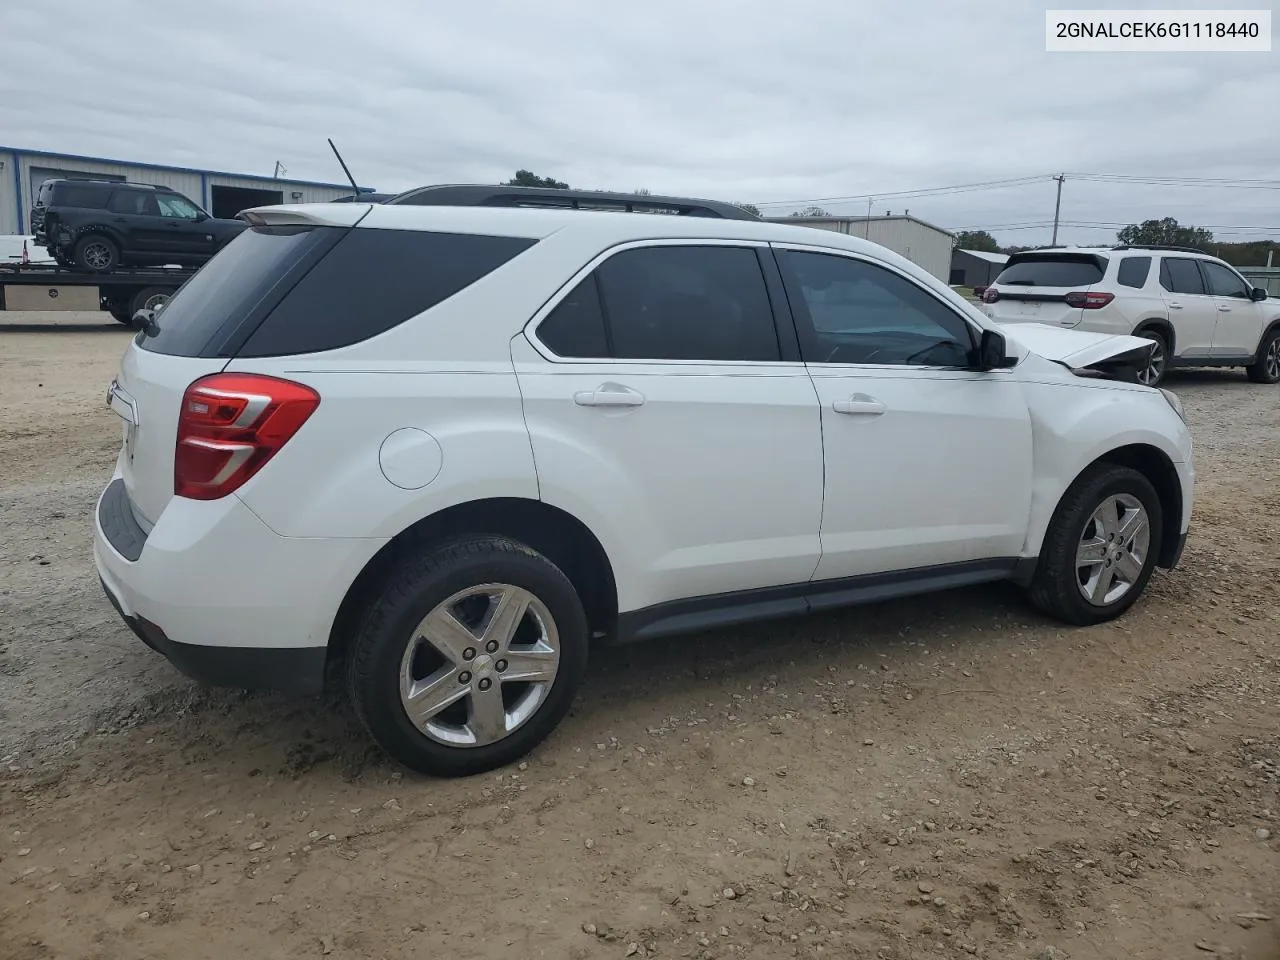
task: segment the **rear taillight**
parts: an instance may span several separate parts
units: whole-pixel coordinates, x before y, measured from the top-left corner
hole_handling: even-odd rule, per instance
[[[294,382],[260,375],[222,373],[205,377],[191,384],[184,393],[178,425],[174,473],[174,495],[193,499],[214,500],[230,494],[261,469],[298,430],[319,405],[320,396],[309,387]]]
[[[1114,300],[1114,294],[1107,292],[1086,292],[1077,291],[1066,294],[1065,301],[1069,306],[1087,309],[1100,309]]]
[[[998,301],[999,297],[999,292],[993,287],[988,287],[983,290],[981,297],[983,303],[994,303]]]

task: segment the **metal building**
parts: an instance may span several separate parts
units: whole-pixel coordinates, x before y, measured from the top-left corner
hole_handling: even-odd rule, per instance
[[[239,211],[253,206],[281,203],[330,201],[353,194],[350,185],[274,178],[181,167],[55,153],[0,146],[0,235],[22,235],[29,231],[29,213],[40,184],[48,179],[60,178],[126,181],[167,186],[183,194],[214,217],[234,217]],[[361,186],[361,192],[372,192],[372,188]]]
[[[949,282],[953,285],[973,287],[992,284],[1009,259],[1008,255],[993,252],[957,249],[953,252]]]
[[[875,217],[777,217],[765,218],[773,222],[813,227],[868,239],[902,255],[944,282],[948,282],[954,238],[952,233],[910,215],[890,215]]]

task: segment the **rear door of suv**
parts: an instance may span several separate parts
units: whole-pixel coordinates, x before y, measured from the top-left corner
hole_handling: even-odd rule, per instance
[[[1071,300],[1076,302],[1104,279],[1109,259],[1101,254],[1057,251],[1014,253],[984,297],[987,315],[1002,323],[1032,322],[1069,327],[1079,325],[1084,311],[1083,302],[1069,303],[1069,295],[1076,294]]]
[[[1211,355],[1218,318],[1218,305],[1208,291],[1197,258],[1163,254],[1160,269],[1160,284],[1163,297],[1175,335],[1174,355],[1179,358],[1203,358]]]
[[[543,499],[574,514],[596,530],[613,558],[622,612],[676,600],[757,588],[807,583],[817,567],[823,493],[823,455],[819,408],[813,384],[800,360],[777,269],[765,245],[715,240],[640,241],[611,249],[583,268],[535,317],[512,346]]]

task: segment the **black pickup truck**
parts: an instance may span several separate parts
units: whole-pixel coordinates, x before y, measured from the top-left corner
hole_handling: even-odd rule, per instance
[[[53,179],[44,182],[39,189],[31,215],[32,231],[36,244],[44,247],[60,266],[95,273],[110,273],[118,268],[174,265],[188,267],[201,265],[248,226],[245,221],[215,219],[182,194],[167,187],[123,182],[86,180]]]

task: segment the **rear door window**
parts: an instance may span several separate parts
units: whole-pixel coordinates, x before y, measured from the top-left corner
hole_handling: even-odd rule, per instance
[[[607,259],[598,269],[600,288],[615,359],[692,360],[739,362],[779,361],[781,353],[770,300],[756,250],[752,247],[703,245],[644,246],[623,251]]]
[[[1167,257],[1162,260],[1161,273],[1161,282],[1163,287],[1171,292],[1182,294],[1205,294],[1206,292],[1197,261],[1189,258]]]
[[[1102,280],[1107,262],[1106,258],[1091,255],[1065,256],[1037,256],[1018,259],[1013,259],[995,280],[998,285],[1038,287],[1087,287]]]
[[[154,216],[159,214],[155,196],[152,192],[130,189],[116,189],[108,205],[110,211],[127,215],[142,216]]]

